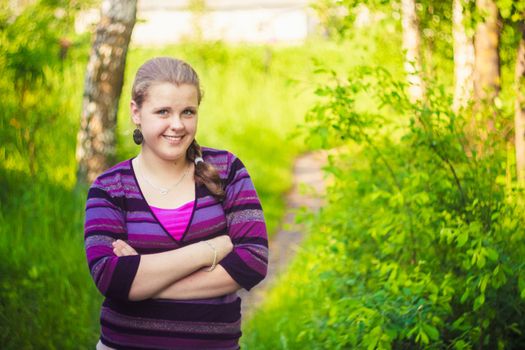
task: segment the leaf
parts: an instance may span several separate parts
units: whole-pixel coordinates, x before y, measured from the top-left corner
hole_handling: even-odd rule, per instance
[[[411,338],[414,333],[418,330],[418,327],[417,326],[413,327],[407,334],[407,337],[410,338]]]
[[[462,316],[460,317],[452,323],[452,326],[454,330],[457,330],[462,328],[464,320],[465,320],[464,316]]]
[[[478,256],[477,263],[476,263],[478,268],[482,269],[485,265],[486,261],[485,255],[484,254],[480,252],[480,254]]]
[[[486,329],[488,328],[490,324],[490,320],[489,319],[485,319],[484,321],[483,319],[482,326],[485,330]]]
[[[319,274],[319,279],[323,281],[334,279],[335,275],[334,271],[325,271]]]
[[[454,349],[458,350],[462,350],[467,348],[467,344],[462,340],[458,340],[460,341],[455,342],[454,347]]]
[[[522,331],[521,329],[520,331],[519,325],[515,323],[514,323],[509,326],[509,327],[512,331],[521,336],[523,332]]]
[[[474,305],[473,308],[475,312],[477,310],[484,304],[485,300],[485,296],[484,294],[480,294],[474,301]]]
[[[490,275],[485,275],[480,279],[479,286],[480,290],[483,294],[485,292],[487,285],[490,280]]]
[[[433,326],[428,324],[424,324],[423,327],[425,331],[432,340],[437,340],[439,337],[439,331]]]
[[[38,268],[36,266],[32,266],[28,274],[31,279],[35,279],[38,278],[39,274]]]
[[[370,350],[374,350],[376,347],[378,343],[382,331],[380,326],[376,326],[375,328],[370,331],[370,335],[372,340],[368,345],[367,349]]]
[[[493,272],[492,273],[493,277],[491,280],[491,282],[494,287],[494,288],[498,289],[503,285],[506,283],[507,279],[503,268],[501,268],[501,265],[497,265]]]
[[[495,249],[491,248],[487,248],[486,250],[486,254],[488,258],[492,261],[497,261],[499,257],[499,254]]]
[[[469,236],[467,231],[463,231],[458,235],[456,240],[457,242],[457,246],[458,248],[464,246],[467,241]]]
[[[469,288],[466,288],[465,292],[463,294],[460,299],[460,301],[462,304],[465,303],[465,302],[469,296],[470,292]]]
[[[525,271],[524,273],[523,271],[519,273],[518,282],[518,286],[520,290],[524,290],[525,288]]]
[[[306,330],[303,330],[297,335],[296,340],[299,341],[300,341],[306,336],[307,332]]]
[[[418,335],[416,338],[416,341],[419,341],[423,343],[423,344],[427,344],[429,343],[429,339],[428,335],[424,332],[423,328],[420,328]]]

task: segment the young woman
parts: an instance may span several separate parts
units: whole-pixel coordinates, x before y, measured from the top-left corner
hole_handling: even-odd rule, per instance
[[[101,334],[97,349],[237,349],[240,335],[240,299],[235,292],[241,288],[250,289],[264,278],[267,270],[268,250],[266,229],[262,209],[253,184],[242,162],[228,151],[200,147],[195,139],[201,93],[198,76],[186,62],[162,56],[146,62],[138,71],[133,85],[131,107],[132,118],[137,127],[132,138],[142,148],[135,158],[120,163],[105,172],[94,181],[88,193],[85,224],[85,247],[90,271],[97,287],[105,297],[101,312]]]

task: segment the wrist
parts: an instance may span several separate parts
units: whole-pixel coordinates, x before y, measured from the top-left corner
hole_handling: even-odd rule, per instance
[[[214,244],[208,241],[203,241],[207,247],[208,250],[212,252],[212,258],[211,263],[207,266],[210,266],[205,270],[208,271],[208,272],[213,270],[216,266],[218,262],[218,253],[216,248]]]

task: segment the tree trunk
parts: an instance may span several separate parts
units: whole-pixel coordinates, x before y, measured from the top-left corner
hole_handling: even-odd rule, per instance
[[[422,100],[425,94],[425,90],[423,80],[421,76],[422,72],[421,55],[421,35],[416,13],[416,7],[415,0],[401,0],[402,10],[403,45],[405,53],[405,61],[404,66],[407,73],[407,78],[409,86],[408,91],[412,101]]]
[[[520,28],[521,36],[519,44],[515,72],[515,90],[516,94],[515,109],[515,136],[516,158],[517,177],[520,184],[525,186],[525,22],[520,22]]]
[[[467,35],[464,23],[464,11],[463,4],[464,0],[453,0],[453,30],[454,52],[454,71],[455,83],[453,107],[454,111],[457,111],[461,108],[466,107],[472,98],[474,87],[473,83],[474,61],[475,61],[474,46],[472,38]]]
[[[480,23],[477,24],[474,43],[475,48],[474,90],[476,102],[479,108],[485,105],[491,106],[500,89],[500,71],[499,48],[501,25],[498,9],[496,3],[492,0],[476,0],[476,6],[483,19]],[[489,127],[494,128],[493,121],[489,121]]]
[[[84,87],[83,103],[80,129],[78,134],[77,155],[78,167],[77,182],[90,183],[103,171],[113,164],[115,160],[115,133],[118,104],[122,88],[126,57],[128,47],[136,16],[136,0],[103,0],[101,8],[101,20],[97,27],[89,61],[87,66]]]

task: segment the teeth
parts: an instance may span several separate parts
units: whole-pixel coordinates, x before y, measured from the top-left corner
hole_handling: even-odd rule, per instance
[[[164,137],[172,140],[179,140],[183,137],[181,136],[174,136],[164,135]]]

